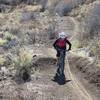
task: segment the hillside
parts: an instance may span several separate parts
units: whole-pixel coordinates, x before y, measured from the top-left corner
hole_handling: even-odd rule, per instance
[[[100,38],[100,0],[0,0],[0,89],[0,100],[99,100],[100,96]],[[56,58],[56,53],[53,47],[53,43],[57,38],[57,33],[61,31],[65,31],[67,35],[72,44],[72,48],[71,51],[66,53],[67,55],[65,62],[65,74],[67,81],[65,85],[61,85],[56,83],[52,81],[54,75],[57,67],[56,64],[57,63]],[[26,80],[24,80],[24,75],[25,71],[27,74]]]

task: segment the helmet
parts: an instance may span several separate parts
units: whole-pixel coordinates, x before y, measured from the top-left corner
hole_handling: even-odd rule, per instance
[[[59,34],[59,38],[66,38],[66,36],[65,32],[60,32]]]

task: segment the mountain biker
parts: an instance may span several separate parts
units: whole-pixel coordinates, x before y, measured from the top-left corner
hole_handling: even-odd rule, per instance
[[[64,76],[64,66],[65,62],[63,61],[65,61],[66,51],[68,51],[71,50],[71,44],[68,40],[65,32],[60,32],[59,34],[59,38],[55,41],[53,45],[57,52],[56,57],[57,55],[58,64],[58,68],[55,76],[54,78],[55,82],[59,76]],[[67,43],[69,46],[68,50],[67,50],[66,45]]]

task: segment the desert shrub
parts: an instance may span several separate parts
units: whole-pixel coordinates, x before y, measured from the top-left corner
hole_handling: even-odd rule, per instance
[[[17,38],[16,36],[8,32],[5,32],[4,35],[5,35],[4,38],[8,41],[10,41]]]
[[[8,49],[12,47],[17,45],[18,43],[18,41],[17,36],[14,35],[8,32],[5,32],[4,35],[4,37],[3,37],[5,41],[1,42],[3,41],[0,42],[4,44],[0,44],[6,49]]]
[[[82,48],[80,47],[82,47],[79,41],[77,40],[75,40],[71,42],[72,44],[72,49]]]
[[[100,55],[99,57],[100,53],[100,41],[98,37],[96,37],[93,42],[93,45],[91,47],[91,53],[90,51],[91,56],[97,56],[100,60]]]
[[[2,46],[7,43],[7,40],[5,39],[1,39],[0,37],[0,46]]]
[[[27,35],[27,39],[28,43],[33,45],[36,41],[36,37],[34,32],[30,31],[29,31],[25,34]]]
[[[1,5],[2,4],[11,5],[15,5],[20,3],[22,1],[20,0],[0,0]]]
[[[23,12],[20,18],[20,20],[21,22],[26,21],[32,20],[35,19],[34,12]]]
[[[50,39],[54,39],[55,37],[55,24],[56,26],[55,22],[53,23],[51,23],[48,28],[47,30],[48,38]]]
[[[4,65],[4,64],[6,60],[1,54],[0,56],[0,65]]]
[[[100,28],[100,9],[99,11],[100,7],[100,2],[97,2],[93,3],[93,5],[88,7],[87,11],[85,7],[85,13],[83,10],[83,15],[85,16],[81,17],[82,21],[81,19],[81,25],[80,26],[82,27],[80,27],[82,35],[82,39],[84,39],[85,37],[85,39],[89,37],[92,38],[95,36],[98,36],[100,33],[99,26]]]
[[[5,13],[3,12],[7,13],[11,11],[12,7],[8,5],[2,4],[0,6],[0,12]]]
[[[31,66],[32,62],[32,55],[27,51],[23,48],[21,50],[20,48],[18,60],[17,58],[15,62],[16,65],[15,66],[20,69],[22,67],[24,67],[24,66],[29,68]],[[18,67],[19,65],[20,67]]]
[[[31,71],[32,69],[32,64],[33,66],[32,61],[32,54],[28,52],[28,51],[23,48],[22,47],[19,51],[18,56],[19,57],[17,57],[13,60],[14,62],[14,66],[16,70],[16,76],[21,79],[24,80],[29,80],[30,78]]]
[[[70,12],[73,8],[78,7],[78,6],[83,4],[84,2],[85,4],[85,0],[71,0],[73,1],[69,0],[60,0],[62,1],[58,1],[60,2],[56,5],[55,10],[60,16],[66,16],[68,12]]]

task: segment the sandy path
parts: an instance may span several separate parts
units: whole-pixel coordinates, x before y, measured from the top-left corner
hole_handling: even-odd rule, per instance
[[[67,84],[61,87],[64,87],[61,89],[60,85],[58,88],[58,92],[63,93],[60,91],[65,91],[63,92],[67,94],[67,92],[70,92],[65,88],[69,88],[70,91],[71,89],[72,94],[69,95],[77,95],[76,96],[76,97],[71,100],[92,100],[91,96],[89,95],[85,89],[81,84],[74,76],[71,72],[70,69],[69,62],[68,64],[68,60],[66,57],[66,63],[65,72],[66,78],[69,80],[73,80]],[[49,52],[47,53],[46,51],[45,54],[46,52],[49,56],[50,58],[50,54],[52,58],[53,57],[55,53],[56,52],[52,50],[54,49],[48,49]],[[68,99],[61,99],[64,100],[69,100],[69,99],[68,96],[68,95],[66,96]]]

